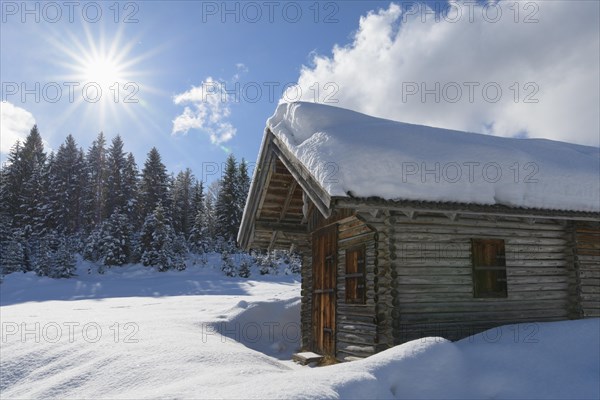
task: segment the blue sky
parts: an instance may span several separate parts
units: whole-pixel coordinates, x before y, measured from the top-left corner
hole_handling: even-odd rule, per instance
[[[476,8],[473,21],[466,18],[467,5],[460,5],[462,16],[458,21],[437,21],[424,6],[413,2],[399,2],[396,8],[388,2],[370,1],[224,2],[172,1],[77,2],[31,3],[2,2],[0,78],[2,82],[2,158],[14,140],[27,134],[27,124],[35,120],[50,149],[56,149],[70,132],[85,150],[101,130],[109,139],[119,133],[141,167],[150,148],[156,145],[172,173],[189,166],[201,180],[214,179],[206,173],[224,161],[229,151],[252,162],[256,159],[266,120],[274,111],[286,85],[299,82],[303,100],[327,102],[386,118],[506,136],[542,137],[598,146],[598,11],[596,2],[521,2],[516,12],[512,2],[500,2],[501,20]],[[462,84],[475,80],[483,86],[495,82],[504,89],[502,101],[494,102],[479,98],[457,102],[405,96],[409,87]],[[94,104],[94,86],[86,101],[82,88],[88,82],[98,82],[105,89]],[[202,87],[214,91],[201,96],[192,89]],[[229,97],[215,91],[223,86],[230,91]],[[427,2],[433,8],[445,6],[446,2]],[[538,103],[523,102],[528,93]],[[73,86],[74,100],[69,99],[69,85]],[[109,86],[118,79],[119,92]]]
[[[295,2],[284,10],[285,2],[272,6],[272,24],[269,20],[269,8],[259,1],[262,17],[256,22],[256,9],[239,2],[161,1],[119,2],[118,24],[114,22],[115,14],[114,2],[99,3],[103,15],[97,23],[95,5],[83,9],[83,4],[73,8],[73,22],[69,22],[69,7],[58,1],[63,16],[54,24],[55,10],[38,5],[40,22],[35,22],[36,14],[25,14],[19,1],[15,15],[3,4],[1,76],[3,83],[14,82],[20,86],[16,94],[4,91],[2,99],[30,112],[51,148],[56,149],[67,134],[72,133],[80,145],[86,148],[101,130],[110,138],[118,133],[124,138],[128,150],[133,152],[139,165],[143,163],[147,151],[154,145],[159,149],[168,168],[173,171],[190,166],[199,178],[202,174],[202,163],[224,162],[227,148],[239,158],[255,161],[266,120],[273,112],[282,93],[284,83],[296,83],[301,65],[310,63],[310,52],[328,53],[334,44],[347,42],[361,15],[385,2],[345,2],[317,4],[321,15],[315,14],[315,2]],[[173,103],[174,96],[200,84],[208,77],[227,81],[230,89],[235,90],[235,74],[239,75],[239,98],[231,104],[229,122],[238,130],[232,139],[220,145],[211,143],[209,136],[201,130],[192,130],[185,134],[172,135],[173,120],[184,108]],[[130,47],[122,59],[123,64],[135,60],[125,68],[127,80],[139,85],[139,90],[131,99],[140,102],[127,104],[113,101],[134,92],[131,87],[115,96],[115,91],[104,90],[102,98],[96,103],[80,101],[83,95],[81,88],[86,79],[73,72],[84,52],[92,53],[93,46],[100,47],[103,41],[107,50],[98,50],[101,56],[109,53],[108,49],[116,42],[119,51]],[[38,102],[34,94],[26,94],[23,102],[21,84],[25,82],[25,89],[36,90],[36,81],[40,85]],[[80,86],[73,89],[75,99],[71,103],[66,82],[80,82]],[[235,12],[221,16],[224,5]],[[53,83],[58,83],[62,90],[62,96],[58,96]],[[257,84],[264,90],[259,97],[255,89]],[[302,16],[296,23],[296,10],[302,10]],[[270,86],[276,97],[270,99]],[[35,10],[35,3],[30,3],[29,10]],[[106,109],[103,119],[102,108]]]

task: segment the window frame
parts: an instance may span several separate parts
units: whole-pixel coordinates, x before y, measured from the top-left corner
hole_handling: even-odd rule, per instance
[[[473,297],[486,299],[501,298],[508,298],[508,284],[506,262],[506,245],[504,239],[493,239],[471,238],[471,256],[473,287]],[[490,247],[495,248],[496,253],[494,262],[490,265],[483,265],[482,261],[486,258],[486,247]]]
[[[344,272],[345,292],[345,303],[348,304],[358,304],[356,305],[366,304],[366,291],[367,287],[366,272],[366,249],[365,245],[357,245],[349,248],[345,250],[345,268]],[[349,272],[351,269],[351,263],[354,258],[351,254],[358,253],[356,257],[356,272]],[[356,282],[354,289],[350,286],[352,282]]]

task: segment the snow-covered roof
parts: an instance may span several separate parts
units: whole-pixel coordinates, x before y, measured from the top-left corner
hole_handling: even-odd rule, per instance
[[[397,122],[373,117],[345,109],[321,104],[298,102],[280,104],[275,113],[267,122],[267,128],[308,171],[330,197],[377,197],[387,200],[446,202],[486,205],[502,205],[512,207],[592,212],[600,212],[600,148],[591,147],[542,139],[504,138]]]

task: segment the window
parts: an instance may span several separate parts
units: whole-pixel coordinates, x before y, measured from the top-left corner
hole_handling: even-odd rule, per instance
[[[361,304],[365,304],[366,300],[366,294],[365,259],[365,249],[363,245],[346,250],[346,262],[345,281],[346,303]]]
[[[473,275],[473,292],[475,298],[503,298],[507,297],[507,279],[505,257],[505,249],[504,240],[498,239],[472,239],[471,244]]]

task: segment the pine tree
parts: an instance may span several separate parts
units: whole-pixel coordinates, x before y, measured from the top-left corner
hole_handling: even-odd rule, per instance
[[[83,226],[83,219],[82,212],[84,208],[82,193],[87,185],[87,175],[85,172],[85,163],[83,151],[77,148],[76,142],[72,135],[68,135],[65,143],[60,146],[55,157],[50,175],[51,205],[50,203],[52,217],[57,225],[56,228],[63,232],[71,234],[76,232]]]
[[[141,216],[147,216],[153,212],[159,203],[168,208],[168,187],[169,179],[167,174],[165,165],[161,162],[161,157],[157,149],[154,146],[149,153],[143,169],[140,188]]]
[[[251,274],[250,264],[249,260],[245,257],[243,257],[238,269],[238,276],[242,277],[243,278],[249,278]]]
[[[100,257],[103,261],[103,264],[107,266],[120,266],[128,262],[131,252],[131,238],[130,223],[126,215],[122,214],[118,208],[110,217],[103,225],[102,232],[102,236],[100,240]]]
[[[209,251],[213,251],[216,249],[218,232],[217,234],[217,215],[215,207],[220,189],[221,185],[219,179],[211,183],[208,188],[206,196],[205,205],[206,224],[207,228],[207,234],[209,238]]]
[[[108,191],[107,180],[108,177],[107,164],[106,141],[103,133],[100,132],[90,148],[86,156],[87,185],[84,189],[85,203],[86,223],[91,224],[88,226],[94,226],[103,222],[106,216],[106,205],[108,198],[113,198],[113,194],[107,195]]]
[[[123,212],[127,215],[129,219],[135,227],[139,227],[141,223],[142,218],[139,213],[138,185],[139,179],[139,173],[135,159],[132,153],[129,153],[126,158],[122,179],[122,190],[125,203],[122,207]]]
[[[106,202],[106,215],[112,215],[116,209],[126,210],[128,201],[125,178],[127,165],[127,156],[123,149],[123,141],[118,134],[113,140],[108,151],[107,163],[108,175],[106,182],[107,191],[110,195]]]
[[[21,164],[19,168],[21,175],[19,179],[20,185],[17,189],[18,193],[18,209],[15,215],[15,219],[17,226],[22,227],[35,224],[34,220],[38,219],[37,212],[41,195],[40,190],[42,186],[42,176],[45,163],[46,157],[42,140],[36,125],[34,125],[26,139],[23,145],[21,156],[18,162]]]
[[[236,275],[236,270],[235,265],[230,254],[230,250],[225,248],[221,253],[221,258],[222,260],[221,269],[227,277],[235,277]]]
[[[193,212],[194,218],[199,211],[205,211],[205,202],[204,185],[202,181],[196,180],[193,190],[192,201]]]
[[[9,216],[12,220],[12,224],[16,227],[22,227],[33,222],[37,218],[35,214],[39,206],[39,189],[42,184],[41,179],[46,159],[42,139],[35,124],[22,145],[18,140],[9,153],[6,164],[2,168],[0,186],[0,213]]]
[[[46,166],[38,163],[34,162],[31,173],[23,185],[22,195],[20,203],[20,222],[21,226],[29,226],[35,236],[41,235],[44,233],[46,222],[46,208],[45,206],[47,186],[45,182],[47,178],[46,171]]]
[[[13,238],[11,230],[11,226],[12,222],[11,218],[7,215],[0,213],[0,275],[2,275],[3,258],[7,253],[7,248],[10,242]]]
[[[37,237],[31,241],[31,254],[30,258],[31,270],[40,276],[48,276],[54,278],[68,278],[74,274],[75,267],[74,250],[69,243],[69,238],[55,231],[49,231],[43,236]]]
[[[53,264],[51,268],[51,277],[56,278],[68,278],[74,275],[75,269],[75,258],[69,246],[67,237],[61,234],[58,238],[58,245],[53,255]]]
[[[55,251],[52,247],[56,248],[57,245],[56,232],[49,232],[42,237],[40,237],[34,249],[32,258],[33,270],[38,276],[51,276],[54,265],[54,255]]]
[[[201,200],[198,206],[195,219],[188,239],[192,251],[201,254],[209,251],[211,243],[211,239],[208,226],[208,217],[206,213],[206,207]]]
[[[26,170],[25,175],[28,176],[31,172],[34,166],[35,165],[42,166],[46,160],[46,155],[44,151],[43,141],[36,125],[35,124],[32,128],[23,145],[23,151],[22,155]]]
[[[301,270],[302,263],[302,259],[300,255],[296,253],[292,253],[289,257],[289,263],[286,269],[285,273],[288,274],[300,274]]]
[[[184,269],[185,265],[180,254],[175,252],[173,246],[175,236],[169,221],[165,216],[165,210],[160,202],[152,214],[148,215],[143,225],[140,240],[140,245],[141,261],[143,265],[158,267],[158,271],[165,271],[169,269]]]
[[[190,233],[188,237],[188,241],[190,245],[190,250],[195,253],[202,254],[208,251],[208,231],[203,182],[196,181],[193,189],[192,202],[192,207],[194,218],[191,226]]]
[[[173,188],[171,193],[172,197],[171,202],[172,206],[173,226],[176,232],[188,237],[192,228],[194,221],[195,214],[194,213],[193,193],[194,189],[193,187],[194,177],[190,169],[188,167],[186,170],[179,173],[174,181]]]
[[[245,160],[243,158],[239,165],[237,177],[236,188],[236,200],[238,216],[237,219],[241,222],[242,217],[246,202],[250,186],[250,179],[248,173],[248,166]]]
[[[1,213],[10,219],[11,226],[16,222],[14,216],[20,213],[20,208],[21,192],[25,178],[23,170],[22,153],[22,144],[18,140],[10,151],[7,158],[7,163],[2,168],[2,178],[0,181],[0,201]]]
[[[222,180],[220,189],[217,200],[216,208],[217,230],[218,236],[222,237],[225,242],[231,242],[235,241],[240,222],[237,202],[236,197],[237,192],[236,188],[238,180],[237,175],[237,165],[234,157],[231,153],[227,159],[225,173]]]
[[[261,275],[273,274],[277,274],[277,266],[274,260],[273,254],[270,251],[264,254],[258,255],[257,260],[259,266],[259,270]]]
[[[181,234],[177,235],[174,235],[171,248],[173,253],[172,259],[172,263],[171,267],[180,271],[186,269],[186,265],[184,261],[185,257],[188,255],[189,251],[185,237]]]
[[[33,259],[32,251],[35,247],[37,240],[36,236],[34,236],[31,226],[27,225],[21,228],[14,228],[12,232],[12,236],[15,240],[19,242],[23,251],[23,261],[21,270],[24,272],[32,271],[34,270]]]
[[[89,261],[96,262],[100,260],[101,256],[101,249],[104,226],[100,225],[95,227],[86,239],[84,249],[82,254],[84,259]]]
[[[60,222],[56,219],[57,215],[57,207],[55,195],[56,189],[52,186],[55,180],[54,174],[55,170],[55,163],[56,157],[54,152],[50,152],[47,158],[47,161],[44,170],[42,182],[43,182],[43,197],[41,201],[41,213],[43,216],[43,222],[44,228],[42,234],[44,235],[57,228]]]
[[[2,248],[2,252],[0,255],[0,275],[7,275],[14,272],[25,271],[25,252],[21,241],[17,237],[13,237],[3,243]]]

